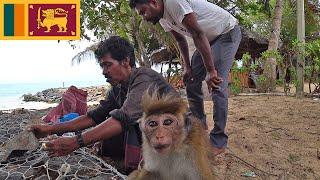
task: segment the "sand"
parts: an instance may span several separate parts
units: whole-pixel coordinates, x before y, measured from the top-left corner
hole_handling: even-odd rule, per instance
[[[254,173],[257,179],[320,179],[320,152],[317,154],[320,149],[320,100],[315,98],[310,98],[296,99],[295,97],[281,96],[232,96],[229,100],[229,117],[227,127],[227,131],[229,135],[229,141],[227,153],[220,156],[216,159],[215,172],[219,179],[248,179],[241,174],[248,173]],[[206,101],[205,105],[210,129],[213,127],[212,118],[212,106],[211,101]],[[18,118],[19,110],[10,114],[2,114],[0,117],[13,118]],[[44,115],[47,110],[34,110],[34,114]]]
[[[217,158],[217,164],[215,171],[218,177],[222,179],[247,179],[241,174],[254,172],[258,179],[320,179],[320,154],[316,154],[320,149],[320,99],[313,100],[309,98],[297,99],[295,97],[275,96],[235,96],[230,98],[229,103],[229,117],[227,127],[227,131],[229,135],[229,143],[227,153]],[[211,101],[205,103],[206,112],[210,119],[212,118],[212,110]],[[208,126],[212,128],[213,124],[211,120]]]

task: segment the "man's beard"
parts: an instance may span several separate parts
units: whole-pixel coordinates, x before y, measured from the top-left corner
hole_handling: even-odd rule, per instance
[[[150,22],[154,25],[156,25],[160,20],[160,18],[156,17],[153,18],[149,20],[151,21],[148,22]]]
[[[106,82],[110,83],[112,86],[116,86],[120,83],[113,81],[113,79],[109,77],[108,79],[106,76]]]

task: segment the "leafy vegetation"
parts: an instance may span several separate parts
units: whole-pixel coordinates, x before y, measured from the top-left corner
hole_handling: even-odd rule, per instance
[[[136,52],[137,61],[140,66],[152,67],[151,55],[157,50],[165,48],[177,57],[180,57],[173,37],[169,34],[164,32],[159,23],[155,26],[141,20],[135,11],[131,10],[128,4],[128,0],[110,0],[106,1],[90,0],[81,0],[81,38],[97,43],[99,41],[111,35],[119,35],[131,41],[134,45]],[[241,60],[243,66],[231,69],[234,72],[253,72],[265,65],[269,58],[276,59],[277,72],[278,76],[276,81],[277,85],[282,85],[287,93],[290,83],[297,84],[295,65],[296,67],[297,47],[296,37],[297,29],[297,6],[296,0],[282,0],[282,10],[280,36],[278,48],[262,53],[259,59],[252,60],[249,54],[244,54]],[[274,25],[275,12],[277,0],[243,0],[235,1],[227,0],[223,1],[215,0],[208,0],[222,7],[234,15],[239,21],[240,25],[269,39]],[[306,63],[305,70],[305,79],[312,85],[319,89],[319,62],[320,56],[319,52],[320,24],[320,2],[316,0],[305,0],[306,39],[306,43],[302,45],[305,50]],[[257,83],[261,91],[271,91],[270,82],[265,82],[271,80],[265,73],[257,78]],[[237,92],[243,89],[236,86],[242,86],[241,79],[234,79],[232,89]],[[86,56],[81,56],[88,51],[92,51],[95,47],[94,45],[87,49],[79,56],[74,57],[80,62]],[[167,74],[175,76],[179,75],[180,71],[175,68],[169,68]]]

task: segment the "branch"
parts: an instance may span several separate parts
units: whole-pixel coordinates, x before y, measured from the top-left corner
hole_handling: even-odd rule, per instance
[[[269,175],[278,177],[279,175],[271,173],[264,171],[249,163],[244,160],[236,155],[228,148],[231,153],[227,153],[229,154],[242,162],[248,166],[261,172],[265,174],[268,174]]]

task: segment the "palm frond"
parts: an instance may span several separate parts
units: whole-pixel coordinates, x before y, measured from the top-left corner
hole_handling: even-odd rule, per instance
[[[76,64],[75,63],[79,64],[85,60],[89,59],[93,59],[94,57],[94,51],[97,49],[98,43],[94,43],[94,44],[88,47],[84,50],[75,55],[72,59],[72,65]]]

